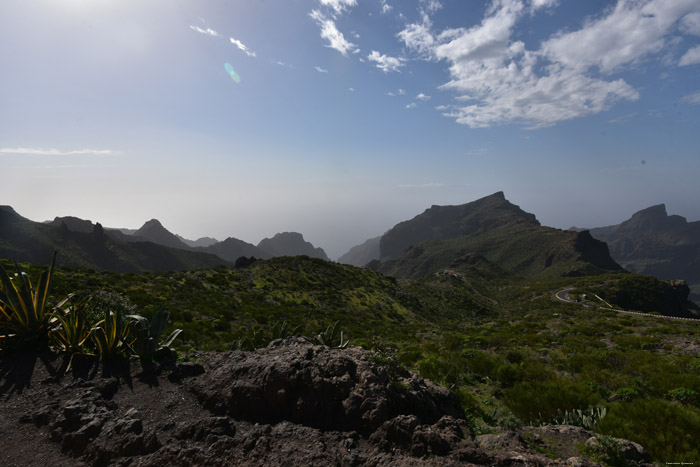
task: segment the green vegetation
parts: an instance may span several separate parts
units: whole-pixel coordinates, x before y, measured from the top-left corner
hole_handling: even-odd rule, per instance
[[[182,328],[181,338],[172,343],[181,351],[259,347],[286,335],[323,335],[324,342],[338,347],[351,336],[351,343],[372,350],[375,360],[397,375],[409,369],[452,389],[461,399],[475,435],[528,424],[572,422],[606,436],[627,438],[645,446],[656,462],[697,460],[697,435],[700,431],[700,359],[697,353],[700,332],[697,323],[615,313],[601,308],[562,303],[553,299],[554,292],[573,286],[576,293],[586,293],[591,306],[593,294],[635,276],[628,274],[573,277],[545,277],[535,280],[491,276],[488,268],[464,266],[453,274],[433,274],[414,280],[395,280],[372,271],[304,257],[287,257],[255,262],[243,268],[220,267],[193,271],[134,274],[121,274],[75,269],[58,269],[54,275],[51,303],[72,293],[111,290],[110,315],[96,302],[83,308],[86,316],[99,311],[106,332],[108,316],[112,321],[110,337],[120,333],[118,314],[125,320],[137,310],[152,326],[158,309],[170,313],[162,337]],[[84,340],[84,326],[65,348],[90,352],[91,339]],[[24,268],[32,275],[42,270],[29,264]],[[612,447],[605,462],[616,465]]]

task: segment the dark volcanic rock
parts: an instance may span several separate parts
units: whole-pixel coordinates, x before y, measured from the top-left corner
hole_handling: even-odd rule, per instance
[[[596,441],[593,434],[580,428],[567,426],[526,427],[518,431],[473,437],[456,397],[448,391],[407,372],[398,385],[359,348],[337,349],[312,345],[301,339],[291,337],[254,352],[196,353],[207,373],[178,383],[154,374],[148,379],[127,377],[111,378],[49,377],[61,359],[40,361],[30,367],[24,391],[2,393],[1,389],[18,382],[5,371],[0,372],[0,430],[3,434],[2,465],[70,467],[85,466],[295,466],[299,465],[338,466],[599,466],[584,457],[577,446],[587,446],[595,452],[611,440]],[[625,440],[614,440],[628,466],[647,466],[648,456],[640,446]],[[0,370],[14,364],[0,356]]]
[[[387,421],[399,415],[413,415],[422,423],[434,423],[444,415],[464,418],[463,410],[456,396],[446,389],[414,376],[403,381],[400,389],[391,379],[387,371],[369,361],[365,352],[359,348],[339,349],[313,345],[299,337],[275,341],[266,348],[253,352],[234,351],[218,354],[206,362],[207,374],[192,383],[192,388],[205,407],[216,413],[261,423],[273,423],[288,421],[325,430],[357,431],[368,435]]]

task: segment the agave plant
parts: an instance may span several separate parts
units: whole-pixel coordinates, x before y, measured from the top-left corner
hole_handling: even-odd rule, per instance
[[[104,311],[104,318],[96,323],[90,332],[94,340],[99,354],[103,361],[115,360],[126,357],[132,352],[131,345],[134,340],[131,335],[130,328],[123,318],[122,312],[118,309],[114,310],[107,308]]]
[[[297,335],[297,333],[301,326],[298,326],[289,331],[289,329],[287,321],[276,321],[273,326],[271,330],[271,340],[282,339],[288,337]]]
[[[2,285],[0,292],[0,339],[6,342],[10,340],[15,342],[21,347],[31,346],[42,347],[47,345],[47,338],[51,316],[51,308],[47,305],[56,257],[56,253],[54,253],[51,264],[41,274],[35,288],[26,273],[15,263],[17,272],[12,278],[0,264],[0,281]]]
[[[130,328],[134,339],[132,348],[140,360],[142,366],[145,370],[150,367],[158,351],[169,347],[182,331],[181,329],[176,329],[163,341],[160,340],[169,318],[170,313],[159,309],[154,314],[150,323],[147,318],[139,315],[128,315],[127,318],[131,319]]]
[[[54,325],[50,330],[48,335],[51,346],[58,351],[71,355],[65,371],[69,371],[73,360],[74,356],[79,354],[86,355],[93,355],[87,349],[87,345],[91,332],[91,328],[85,306],[88,300],[86,297],[75,298],[75,294],[70,296],[58,304],[53,311],[53,317],[51,321]]]
[[[338,320],[332,325],[327,327],[326,330],[307,338],[308,341],[314,344],[338,348],[346,348],[349,344],[349,339],[344,334],[342,330],[338,332]]]

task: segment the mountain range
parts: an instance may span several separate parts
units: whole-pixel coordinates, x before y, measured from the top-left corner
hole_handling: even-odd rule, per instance
[[[534,215],[507,201],[502,191],[459,206],[433,206],[411,219],[397,224],[383,235],[369,239],[340,257],[339,262],[359,266],[368,266],[382,273],[400,278],[413,278],[441,271],[467,269],[489,276],[508,275],[524,277],[580,275],[626,269],[635,273],[652,275],[660,279],[682,279],[689,283],[693,299],[700,297],[700,222],[688,222],[681,216],[669,216],[664,205],[653,206],[638,212],[621,224],[585,230],[572,227],[567,231],[542,226]],[[284,232],[262,240],[256,245],[231,237],[221,241],[209,237],[188,240],[169,231],[156,219],[151,219],[138,229],[113,229],[76,217],[60,217],[42,224],[21,217],[9,206],[0,207],[0,256],[30,262],[46,262],[53,250],[61,250],[58,264],[121,271],[186,269],[233,263],[242,256],[264,259],[280,256],[304,255],[327,260],[326,252],[305,241],[300,233]]]
[[[206,236],[193,242],[169,231],[156,219],[151,219],[138,229],[104,228],[98,223],[70,216],[53,218],[54,220],[42,223],[34,222],[19,215],[9,206],[0,206],[0,256],[21,261],[44,263],[48,261],[54,251],[59,251],[58,264],[62,266],[112,270],[118,272],[181,270],[215,266],[219,264],[232,264],[242,256],[264,259],[280,256],[304,255],[327,260],[326,252],[305,241],[301,233],[285,232],[262,240],[258,246],[230,237],[220,242]]]

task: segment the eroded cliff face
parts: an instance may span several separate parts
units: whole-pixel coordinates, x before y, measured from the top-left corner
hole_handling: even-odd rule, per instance
[[[0,402],[3,416],[0,421],[4,442],[2,456],[7,465],[99,466],[112,465],[126,466],[357,465],[433,466],[437,465],[540,466],[598,466],[581,455],[577,446],[586,445],[596,450],[595,436],[582,428],[567,426],[527,427],[517,431],[475,436],[470,430],[456,395],[407,371],[390,372],[374,363],[372,354],[359,348],[339,349],[313,345],[300,338],[273,341],[268,347],[252,352],[198,352],[192,357],[202,363],[181,363],[163,368],[160,374],[131,374],[127,369],[108,378],[97,376],[97,367],[89,360],[76,361],[73,375],[61,376],[59,370],[62,361],[28,356],[0,360]],[[640,445],[619,439],[619,449],[629,466],[648,465],[649,457]]]

